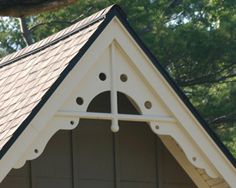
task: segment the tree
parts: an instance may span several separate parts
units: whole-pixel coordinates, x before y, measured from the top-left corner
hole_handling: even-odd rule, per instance
[[[236,4],[232,1],[214,0],[210,1],[202,0],[197,1],[189,0],[145,0],[133,1],[121,0],[117,1],[111,0],[99,0],[95,1],[89,0],[80,1],[73,5],[55,12],[45,13],[27,17],[25,21],[28,25],[34,41],[37,41],[68,26],[85,17],[99,10],[116,2],[121,5],[127,14],[129,21],[138,34],[158,58],[160,62],[172,76],[194,105],[201,113],[211,126],[221,137],[226,145],[230,147],[231,151],[236,155],[236,85]],[[0,28],[1,32],[0,37],[1,44],[0,53],[6,54],[24,47],[25,43],[20,34],[19,29],[19,21],[12,18],[3,18],[0,22]]]
[[[0,3],[0,15],[3,16],[9,16],[20,17],[20,18],[34,14],[42,12],[54,10],[67,5],[71,4],[75,2],[75,0],[31,0],[11,1],[5,0],[1,0]]]
[[[21,33],[26,45],[30,45],[33,43],[33,39],[30,31],[27,24],[25,17],[34,14],[51,10],[55,10],[61,7],[63,7],[70,4],[75,3],[75,0],[33,0],[29,1],[27,0],[23,0],[15,2],[13,2],[6,0],[1,0],[0,3],[0,15],[3,16],[12,16],[17,17],[19,18],[20,28]]]

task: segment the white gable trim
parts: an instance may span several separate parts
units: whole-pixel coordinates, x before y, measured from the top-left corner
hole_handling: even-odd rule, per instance
[[[138,93],[132,88],[120,85],[113,81],[110,85],[105,86],[114,91],[120,90],[129,96],[131,96],[141,109],[144,118],[151,118],[146,120],[150,123],[151,128],[156,134],[163,135],[168,135],[172,136],[184,151],[190,162],[195,166],[206,170],[209,175],[213,177],[223,177],[231,187],[236,184],[236,173],[235,169],[225,156],[220,150],[195,118],[179,98],[158,70],[157,70],[122,25],[117,18],[110,22],[104,30],[91,46],[79,62],[71,71],[49,99],[24,131],[5,155],[0,162],[0,180],[2,180],[13,167],[18,168],[25,164],[25,160],[31,160],[38,157],[43,151],[46,144],[56,131],[63,129],[71,129],[75,128],[79,120],[79,111],[69,111],[63,108],[62,103],[69,99],[71,93],[87,74],[101,54],[108,48],[114,49],[114,47],[121,50],[132,63],[132,67],[135,73],[139,75],[144,82],[139,87],[144,87],[143,85],[148,88],[148,94],[154,103],[156,97],[164,102],[162,104],[167,106],[169,111],[172,116],[168,117],[164,114],[156,114],[155,108],[152,110],[146,110],[142,105],[142,93]],[[114,122],[113,131],[118,131],[117,126],[117,120],[122,117],[118,117],[115,104],[114,103],[112,112],[115,116],[110,117]],[[92,98],[96,94],[108,88],[103,88],[93,93],[88,93],[88,97]],[[116,73],[116,68],[113,67],[111,70],[113,77]],[[116,92],[113,92],[112,102],[116,100]],[[113,47],[108,47],[111,43]]]
[[[147,83],[152,84],[153,89],[154,89],[165,103],[170,109],[178,121],[183,129],[189,134],[186,138],[188,141],[188,136],[192,137],[192,142],[190,139],[189,141],[197,145],[198,149],[203,150],[199,153],[207,156],[205,156],[208,160],[224,178],[231,186],[236,185],[236,170],[235,168],[204,129],[185,105],[165,79],[156,68],[136,43],[121,23],[120,25],[123,32],[116,32],[115,35],[116,40],[118,40],[124,51],[128,53],[133,62],[135,62],[137,67],[140,67],[140,72],[145,76]],[[155,124],[151,126],[154,132],[158,134],[167,134],[172,136],[175,138],[176,134],[172,135],[168,132],[173,130],[167,130],[163,122],[163,129],[155,129]],[[193,156],[189,156],[190,161],[197,167],[197,163],[192,160]],[[181,146],[185,144],[185,140],[181,143],[176,140],[179,145]],[[143,66],[144,61],[145,62],[149,63],[149,66]],[[159,82],[156,82],[155,78],[160,78]],[[214,174],[209,173],[210,176],[214,177]],[[188,151],[184,153],[188,156]],[[125,40],[125,36],[130,36],[128,37]],[[131,39],[132,43],[129,41]],[[206,170],[208,169],[202,168]],[[126,33],[126,35],[123,34]]]
[[[213,168],[215,168],[215,173],[219,173],[229,184],[232,187],[236,185],[236,169],[230,162],[212,139],[204,129],[185,105],[165,79],[156,68],[142,50],[136,43],[122,24],[120,24],[123,32],[116,30],[115,37],[124,50],[125,52],[129,52],[129,57],[135,62],[137,67],[140,67],[140,70],[147,80],[147,83],[153,83],[152,86],[154,90],[155,90],[170,109],[178,121],[181,125],[181,128],[176,126],[176,131],[179,131],[183,133],[187,133],[186,137],[186,141],[182,140],[181,142],[181,134],[172,134],[174,131],[171,126],[169,130],[166,123],[167,122],[161,122],[163,129],[155,129],[155,123],[151,125],[152,130],[157,134],[162,135],[171,135],[177,142],[185,152],[186,155],[190,162],[197,167],[204,169],[207,171],[208,169],[201,166],[204,162],[201,164],[193,160],[196,156],[194,158],[194,153],[191,153],[191,147],[183,147],[186,143],[187,140],[192,142],[194,147],[195,143],[200,151],[199,152],[200,156]],[[211,174],[212,172],[208,171],[208,174],[213,177],[218,176],[215,174]],[[144,62],[149,63],[149,66],[143,66]],[[126,38],[124,36],[128,36],[132,43]],[[189,140],[189,135],[192,139]],[[126,35],[121,34],[126,33]],[[180,130],[183,128],[185,130]],[[158,80],[155,78],[159,78]]]

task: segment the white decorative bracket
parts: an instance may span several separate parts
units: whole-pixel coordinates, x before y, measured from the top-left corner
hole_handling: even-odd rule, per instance
[[[23,157],[15,164],[14,168],[18,169],[19,168],[23,167],[27,159],[28,160],[32,160],[37,158],[41,155],[44,150],[46,146],[46,145],[50,139],[57,131],[62,130],[71,130],[75,128],[76,128],[79,123],[79,117],[77,116],[72,116],[74,117],[68,116],[61,116],[55,115],[50,121],[47,126],[42,132],[38,132],[38,135],[34,142],[33,142],[29,148],[25,153]]]
[[[170,122],[156,121],[151,121],[149,124],[153,132],[157,134],[158,135],[167,135],[172,137],[180,147],[189,161],[195,166],[201,169],[205,169],[206,173],[211,177],[216,179],[219,175],[213,167],[209,165],[210,164],[207,159],[203,157],[204,155],[196,145],[190,138],[189,140],[189,135],[181,127],[176,121],[175,123],[168,121]]]

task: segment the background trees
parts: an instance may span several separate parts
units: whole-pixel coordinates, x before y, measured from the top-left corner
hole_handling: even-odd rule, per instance
[[[234,1],[214,0],[201,0],[197,1],[189,0],[138,0],[134,1],[120,0],[116,1],[112,0],[81,0],[70,6],[53,12],[40,14],[24,17],[24,21],[27,26],[31,40],[35,42],[44,38],[49,35],[56,32],[101,9],[114,3],[120,4],[127,14],[128,20],[139,35],[158,58],[160,62],[172,76],[191,101],[234,154],[236,157],[236,4]],[[20,28],[20,22],[18,18],[0,17],[0,57],[24,47],[28,44],[25,34]]]

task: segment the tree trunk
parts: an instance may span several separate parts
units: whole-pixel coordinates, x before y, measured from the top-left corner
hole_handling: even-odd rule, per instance
[[[24,17],[20,17],[22,18],[19,18],[20,23],[20,27],[22,35],[27,46],[31,45],[33,42],[32,36],[30,30],[29,31],[28,26]]]

